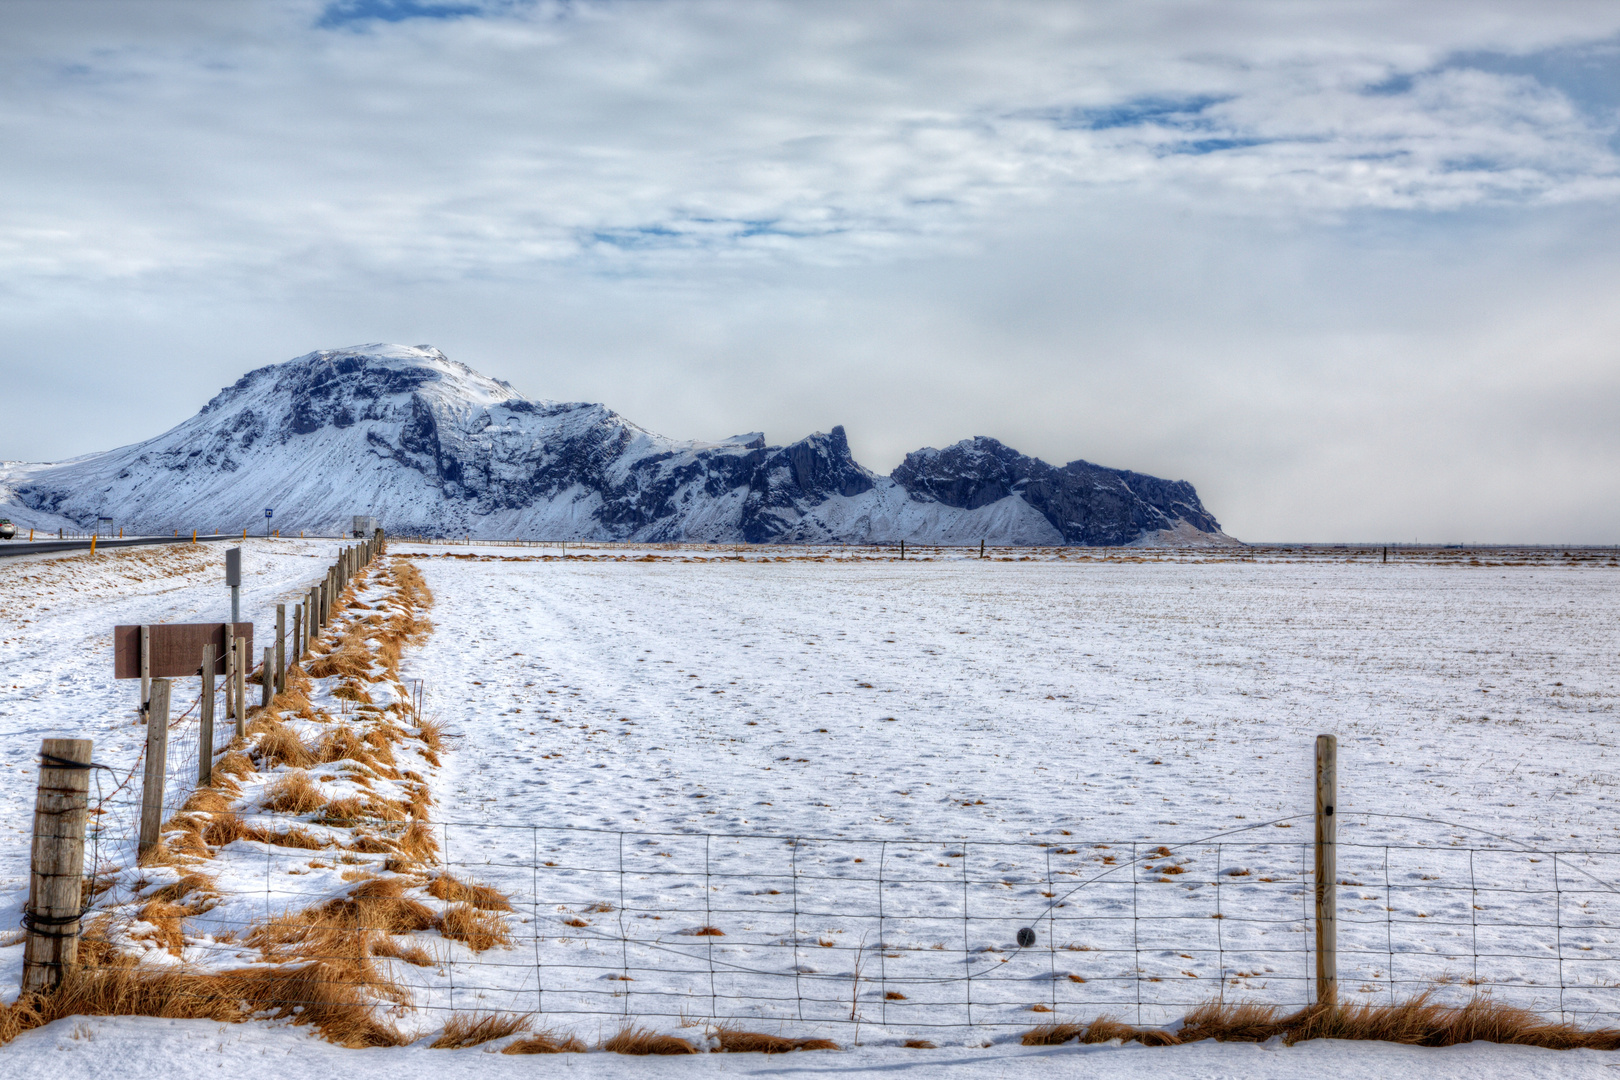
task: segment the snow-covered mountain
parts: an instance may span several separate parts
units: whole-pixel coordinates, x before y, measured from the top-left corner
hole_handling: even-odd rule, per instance
[[[769,446],[760,432],[709,443],[675,441],[645,430],[599,404],[534,401],[427,346],[377,345],[316,352],[251,372],[212,399],[197,415],[153,440],[56,464],[0,463],[0,512],[28,527],[90,527],[103,515],[134,531],[262,529],[267,506],[282,531],[335,532],[357,513],[376,514],[390,532],[534,538],[809,542],[813,541],[1028,544],[1231,543],[1189,485],[1077,461],[1057,468],[984,437],[914,452],[887,478],[855,463],[841,426],[785,446]]]

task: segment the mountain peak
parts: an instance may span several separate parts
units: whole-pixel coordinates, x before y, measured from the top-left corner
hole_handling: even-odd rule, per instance
[[[215,396],[194,418],[146,442],[56,465],[0,468],[0,501],[9,495],[29,511],[83,524],[105,514],[134,529],[231,530],[262,525],[262,507],[274,507],[280,528],[328,531],[356,512],[375,514],[393,532],[638,540],[872,541],[1119,544],[1188,532],[1226,542],[1190,485],[1074,462],[1058,469],[986,437],[913,453],[888,477],[877,476],[854,461],[842,425],[775,448],[757,431],[717,442],[676,441],[641,428],[602,405],[533,400],[426,345],[374,343],[313,352],[250,372]]]

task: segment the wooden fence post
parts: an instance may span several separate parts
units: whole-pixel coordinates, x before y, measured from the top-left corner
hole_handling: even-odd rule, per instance
[[[283,603],[276,606],[276,629],[274,677],[274,692],[284,691],[286,687],[286,652],[285,639],[287,618],[286,605]]]
[[[202,654],[201,687],[199,706],[198,763],[197,781],[200,786],[211,785],[212,760],[214,743],[216,651],[214,645],[204,645]]]
[[[273,671],[274,649],[267,645],[264,649],[263,663],[261,671],[262,700],[261,707],[268,708],[273,695],[274,675]]]
[[[64,969],[75,963],[81,927],[83,863],[92,741],[79,739],[44,739],[42,745],[33,829],[30,883],[24,923],[27,928],[21,989],[24,994],[51,990],[60,984]]]
[[[157,844],[161,822],[166,775],[166,761],[171,679],[154,679],[148,717],[138,848],[138,853],[143,854]]]
[[[232,624],[226,623],[222,625],[224,633],[225,684],[224,689],[224,718],[232,718],[235,714],[233,700],[235,651]]]
[[[1316,782],[1315,830],[1315,901],[1317,958],[1316,967],[1316,999],[1318,1004],[1332,1006],[1337,1004],[1336,927],[1336,736],[1318,735],[1315,747]]]
[[[150,626],[142,623],[139,634],[140,664],[140,703],[144,721],[146,712],[150,698],[151,686],[150,663]]]
[[[233,651],[236,656],[233,694],[236,708],[235,715],[236,736],[246,736],[246,678],[248,663],[247,641],[245,637],[234,637],[233,642]]]
[[[303,644],[302,640],[303,624],[302,614],[303,606],[299,604],[294,604],[292,614],[292,644],[291,651],[293,664],[297,663],[303,654]]]

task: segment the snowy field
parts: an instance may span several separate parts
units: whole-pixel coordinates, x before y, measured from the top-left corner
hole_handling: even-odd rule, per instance
[[[1017,1049],[1005,1044],[1036,1023],[1112,1014],[1156,1024],[1214,996],[1305,1001],[1312,738],[1340,737],[1342,973],[1347,995],[1387,1000],[1443,978],[1584,1021],[1620,1019],[1620,913],[1608,888],[1620,879],[1619,847],[1614,734],[1620,576],[1607,560],[1522,559],[1391,563],[1317,555],[1091,557],[1071,552],[978,561],[955,551],[903,563],[874,552],[573,549],[402,546],[437,595],[434,637],[405,659],[453,747],[433,779],[441,837],[458,873],[498,885],[514,899],[515,948],[410,977],[425,1008],[539,1010],[548,1024],[595,1038],[625,1016],[677,1031],[681,1019],[746,1016],[752,1026],[854,1041],[852,1014],[871,1068],[920,1067],[931,1053],[962,1076],[996,1075],[1020,1061],[1126,1076],[1167,1058],[1191,1074],[1238,1069],[1251,1076],[1320,1068],[1325,1048]],[[37,740],[53,734],[93,736],[98,761],[134,761],[133,685],[109,679],[113,623],[222,619],[221,549],[0,563],[6,635],[0,642],[0,898],[21,914]],[[56,1024],[0,1052],[19,1061],[44,1048],[141,1054],[198,1040],[244,1062],[285,1039],[310,1066],[353,1054],[307,1046],[302,1033],[89,1020],[80,1039]],[[330,560],[331,543],[250,541],[244,616],[262,624],[274,602],[294,601]],[[1602,1055],[1461,1048],[1421,1057],[1441,1070],[1575,1074],[1604,1067]],[[1334,1061],[1383,1075],[1415,1051],[1344,1046]],[[850,1068],[849,1057],[800,1055],[790,1068]],[[778,1072],[784,1064],[727,1059],[728,1070]],[[644,1066],[651,1076],[711,1066],[666,1061]],[[0,976],[14,984],[22,948],[10,946]],[[913,1036],[937,1041],[943,1051],[899,1050]],[[417,1051],[370,1052],[365,1060],[400,1061]]]

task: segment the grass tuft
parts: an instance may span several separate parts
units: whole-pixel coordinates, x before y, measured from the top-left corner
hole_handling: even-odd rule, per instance
[[[484,1014],[453,1013],[445,1025],[440,1037],[428,1045],[433,1049],[462,1049],[480,1045],[498,1039],[507,1037],[528,1029],[531,1023],[530,1016],[494,1013]]]
[[[282,774],[268,787],[262,800],[262,806],[268,811],[301,815],[315,811],[325,805],[326,801],[318,785],[302,770],[294,770]]]
[[[769,1054],[806,1050],[839,1050],[839,1045],[825,1038],[792,1038],[742,1030],[728,1026],[721,1026],[714,1030],[721,1052],[757,1052]]]
[[[468,904],[455,904],[446,910],[441,921],[440,931],[445,937],[464,942],[476,953],[509,943],[510,935],[504,920],[496,915],[486,913]]]
[[[697,1046],[678,1036],[659,1034],[649,1029],[632,1026],[627,1026],[602,1042],[600,1048],[606,1051],[633,1056],[696,1054],[700,1052]]]
[[[1244,1002],[1212,1002],[1189,1011],[1178,1030],[1133,1027],[1107,1015],[1086,1024],[1048,1024],[1025,1033],[1023,1045],[1057,1045],[1077,1038],[1085,1044],[1118,1039],[1156,1047],[1205,1040],[1259,1043],[1280,1036],[1290,1045],[1309,1040],[1326,1038],[1440,1047],[1478,1041],[1559,1049],[1620,1049],[1620,1028],[1589,1029],[1547,1020],[1530,1011],[1479,996],[1459,1007],[1436,1003],[1428,990],[1406,1001],[1391,1005],[1312,1006],[1284,1016],[1278,1007]]]
[[[506,896],[492,887],[462,881],[445,872],[434,878],[427,888],[429,895],[448,902],[465,902],[485,911],[512,911],[512,905]]]
[[[532,1034],[526,1038],[517,1040],[502,1049],[500,1053],[518,1055],[554,1053],[583,1053],[588,1048],[573,1034],[562,1035],[549,1031]]]

